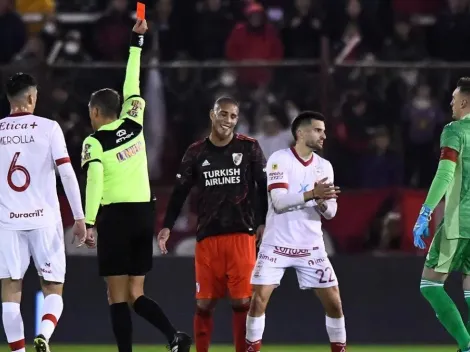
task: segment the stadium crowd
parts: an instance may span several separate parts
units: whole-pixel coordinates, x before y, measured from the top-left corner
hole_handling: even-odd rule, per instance
[[[448,68],[437,69],[415,68],[410,63],[421,63],[470,61],[470,51],[466,45],[470,30],[470,1],[466,0],[295,0],[291,1],[269,0],[256,2],[248,0],[147,0],[150,33],[144,49],[144,62],[148,65],[142,76],[147,103],[146,122],[151,178],[161,184],[171,184],[176,166],[187,146],[208,132],[208,112],[215,97],[226,94],[233,96],[241,102],[241,115],[237,131],[258,138],[267,158],[273,151],[290,145],[293,141],[288,127],[292,118],[302,109],[321,109],[328,116],[326,157],[335,165],[336,181],[343,189],[384,188],[399,186],[425,188],[430,185],[438,159],[438,137],[443,126],[449,119],[450,89],[465,71]],[[134,2],[126,0],[91,0],[81,1],[59,0],[0,0],[0,64],[4,65],[0,72],[3,78],[19,67],[36,75],[40,83],[38,114],[56,119],[63,127],[77,172],[81,141],[90,132],[87,105],[90,92],[106,85],[120,89],[128,45],[128,29],[132,22]],[[229,64],[256,59],[272,62],[274,67],[236,68]],[[277,65],[279,60],[304,60],[299,66]],[[228,61],[229,65],[206,65],[207,60],[214,62]],[[326,61],[330,66],[326,69],[319,64]],[[5,116],[7,105],[5,101],[2,106]],[[387,62],[399,64],[386,67]]]

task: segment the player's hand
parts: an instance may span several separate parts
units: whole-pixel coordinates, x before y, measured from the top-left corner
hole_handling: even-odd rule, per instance
[[[159,233],[157,237],[159,247],[163,255],[168,253],[167,247],[166,249],[166,244],[170,236],[170,229],[168,228],[163,228]]]
[[[88,248],[95,248],[96,246],[95,230],[94,228],[91,228],[87,229],[85,244]]]
[[[333,183],[327,183],[328,178],[326,177],[315,183],[313,191],[313,197],[316,199],[326,199],[337,198],[337,197],[340,192],[340,188],[336,186],[335,187]]]
[[[143,20],[137,19],[136,23],[133,28],[133,32],[137,33],[142,35],[146,33],[148,29],[147,21],[145,19]]]
[[[73,226],[72,230],[73,234],[73,238],[72,243],[74,243],[75,239],[78,239],[79,243],[78,242],[77,247],[81,247],[85,242],[87,233],[85,221],[86,220],[82,219],[80,220],[76,220]]]
[[[256,244],[257,248],[259,247],[262,241],[263,236],[265,228],[265,225],[259,225],[256,232]]]
[[[421,249],[425,249],[426,245],[423,238],[429,236],[429,222],[431,218],[431,214],[432,212],[430,208],[425,205],[423,205],[421,209],[413,230],[414,246]]]

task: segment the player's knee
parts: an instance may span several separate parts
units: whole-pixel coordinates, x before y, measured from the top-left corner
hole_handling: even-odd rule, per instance
[[[327,304],[325,306],[325,312],[328,317],[333,318],[340,318],[343,316],[342,305],[341,300],[337,299],[339,300],[333,300]]]
[[[129,288],[129,303],[133,304],[138,298],[144,295],[144,291],[143,287],[132,285]]]
[[[203,299],[205,300],[197,300],[196,303],[196,314],[201,315],[205,315],[209,316],[212,315],[212,314],[215,309],[217,301],[215,300],[207,299]]]
[[[19,303],[21,302],[22,288],[22,280],[2,279],[1,285],[2,291],[2,302],[8,302]]]
[[[252,298],[245,298],[241,299],[232,299],[231,302],[232,310],[236,312],[245,312],[249,310],[250,304],[250,299]]]
[[[63,284],[61,283],[49,281],[42,279],[41,280],[41,286],[44,296],[49,296],[47,295],[53,294],[62,295],[63,289]]]

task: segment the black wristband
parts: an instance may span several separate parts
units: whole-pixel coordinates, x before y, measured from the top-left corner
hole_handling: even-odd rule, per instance
[[[94,228],[94,225],[86,223],[86,229],[89,229]]]
[[[132,32],[130,46],[135,47],[142,48],[144,44],[144,36],[143,34],[139,34],[135,32]]]

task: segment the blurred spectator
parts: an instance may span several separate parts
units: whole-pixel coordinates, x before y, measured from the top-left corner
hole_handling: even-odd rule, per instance
[[[172,0],[156,0],[156,10],[149,20],[151,22],[150,31],[152,37],[152,51],[158,54],[159,59],[162,61],[168,61],[176,59],[178,52],[185,48],[185,36],[188,35],[181,24],[178,17],[174,11],[173,2]]]
[[[55,9],[55,0],[15,0],[15,9],[20,15],[24,15],[30,13],[40,14],[48,16],[53,14]],[[43,25],[43,21],[41,21],[36,23],[32,23],[28,25],[28,29],[30,33],[36,33],[40,31]]]
[[[429,14],[434,14],[442,8],[442,3],[446,0],[392,0],[393,7],[393,11],[401,15]]]
[[[45,47],[44,43],[39,35],[35,35],[30,37],[26,44],[21,52],[17,54],[14,58],[15,61],[30,65],[33,65],[44,62],[45,58]]]
[[[278,34],[273,26],[267,22],[265,12],[263,7],[256,3],[249,4],[245,11],[247,21],[236,25],[232,31],[226,45],[226,55],[228,59],[233,61],[254,60],[271,60],[273,61],[282,59],[283,55],[283,46]],[[266,85],[271,80],[271,70],[260,68],[252,69],[243,69],[239,70],[239,82],[246,85],[253,86]]]
[[[169,123],[172,131],[178,135],[177,152],[177,156],[182,156],[185,150],[190,143],[194,142],[196,134],[207,125],[210,106],[204,106],[203,92],[199,72],[185,67],[169,70],[164,76],[165,98]],[[177,58],[180,60],[190,60],[188,53],[180,52]]]
[[[447,0],[449,9],[440,15],[435,26],[431,42],[431,49],[434,56],[442,60],[453,61],[470,61],[470,47],[464,43],[470,42],[470,22],[469,5],[467,0]]]
[[[362,3],[358,0],[347,0],[344,13],[338,15],[337,18],[330,18],[328,22],[329,27],[328,31],[333,41],[333,49],[335,54],[339,54],[345,50],[344,60],[356,60],[362,58],[366,53],[378,51],[382,44],[382,38],[383,36],[382,29],[375,21],[372,17],[368,16],[363,12]],[[359,40],[357,45],[352,44]]]
[[[110,4],[106,12],[98,21],[95,26],[94,33],[94,51],[98,60],[107,61],[125,61],[128,55],[129,41],[130,36],[129,32],[129,28],[132,28],[134,21],[130,18],[127,7],[128,7],[128,0],[111,0]]]
[[[323,14],[320,7],[317,5],[317,1],[309,0],[294,0],[295,7],[293,12],[289,14],[286,20],[286,25],[283,31],[283,39],[285,47],[285,56],[291,58],[318,58],[320,55],[320,40],[323,33]]]
[[[362,155],[367,151],[370,138],[377,127],[383,124],[380,113],[370,100],[362,94],[348,97],[343,107],[342,112],[341,121],[337,126],[336,130],[341,156],[341,165],[337,165],[342,186],[355,188],[359,186],[361,173],[356,166],[359,165]]]
[[[436,165],[436,152],[435,143],[439,130],[443,125],[445,120],[444,115],[440,107],[431,97],[431,88],[426,84],[420,84],[411,100],[405,105],[403,113],[405,148],[405,181],[407,185],[423,188],[429,187],[433,177]]]
[[[12,0],[0,0],[0,48],[1,46],[0,55],[0,64],[4,64],[10,62],[13,57],[18,53],[19,53],[27,41],[27,32],[26,27],[21,17],[16,12],[12,10]]]
[[[61,51],[59,57],[57,61],[60,62],[79,62],[90,61],[91,57],[87,54],[82,44],[82,40],[81,33],[76,30],[72,30],[67,33],[65,37],[63,49]]]
[[[414,32],[413,34],[412,26],[407,17],[401,16],[395,19],[393,37],[386,39],[384,43],[383,56],[383,60],[400,61],[416,61],[425,58],[425,51],[421,42],[416,37]]]
[[[361,161],[359,165],[359,169],[361,173],[360,179],[361,181],[360,188],[380,188],[397,187],[402,184],[403,172],[399,155],[395,152],[391,150],[391,141],[389,131],[384,127],[379,127],[373,134],[371,141],[371,148],[361,157]]]
[[[221,0],[205,0],[199,8],[194,36],[196,57],[201,60],[220,59],[224,58],[225,43],[233,25],[233,16],[223,8]]]
[[[254,137],[257,139],[266,158],[267,159],[273,153],[278,150],[288,148],[293,143],[293,138],[290,129],[284,129],[276,116],[267,115],[262,118],[261,124],[261,132]]]

